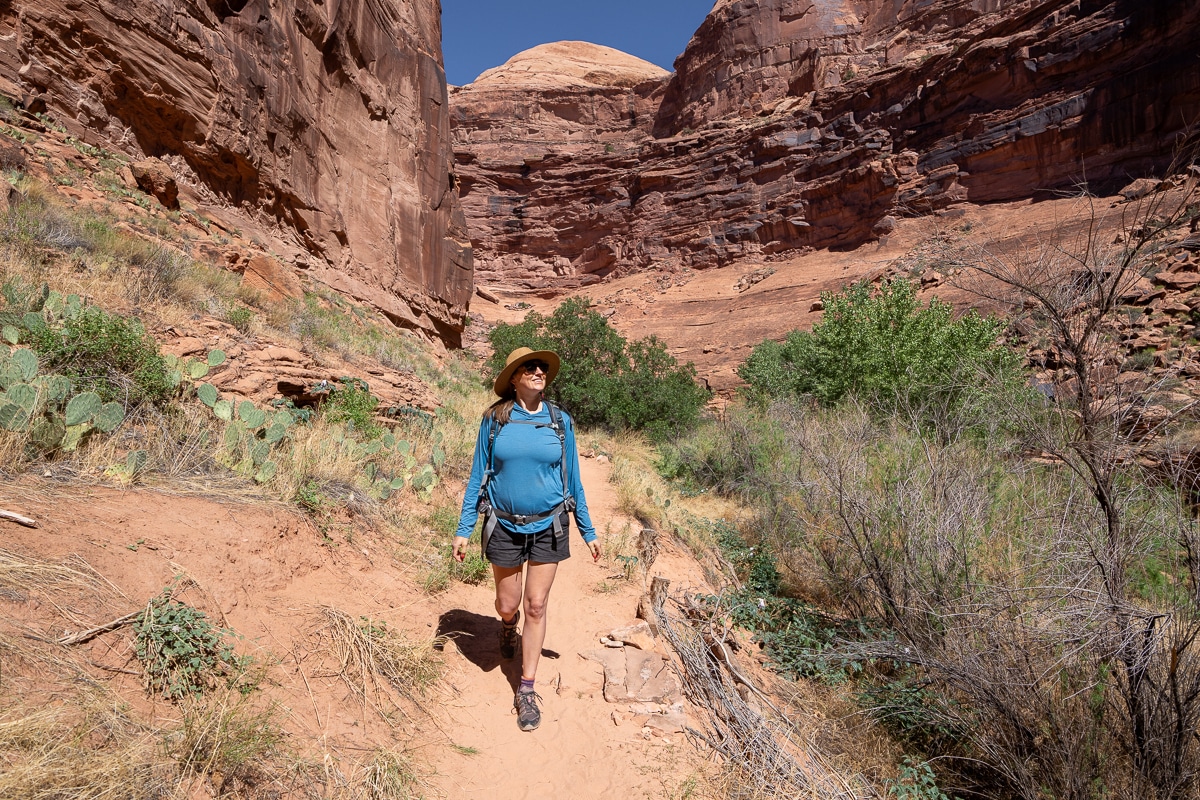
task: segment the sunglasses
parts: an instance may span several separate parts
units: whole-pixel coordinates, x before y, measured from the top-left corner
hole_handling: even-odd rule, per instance
[[[519,368],[522,371],[528,374],[531,374],[540,369],[545,374],[549,374],[549,364],[540,360],[532,360],[523,363]]]

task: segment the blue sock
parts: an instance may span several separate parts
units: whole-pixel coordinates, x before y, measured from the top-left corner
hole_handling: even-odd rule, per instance
[[[530,693],[534,691],[534,687],[535,679],[526,679],[522,678],[520,683],[519,692],[522,693]]]

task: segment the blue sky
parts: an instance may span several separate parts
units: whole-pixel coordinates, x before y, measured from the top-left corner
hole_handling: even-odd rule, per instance
[[[471,82],[482,72],[503,63],[517,53],[539,44],[564,40],[580,40],[615,48],[656,64],[668,70],[713,6],[713,0],[605,0],[599,3],[580,0],[442,0],[443,52],[448,84],[460,85]]]

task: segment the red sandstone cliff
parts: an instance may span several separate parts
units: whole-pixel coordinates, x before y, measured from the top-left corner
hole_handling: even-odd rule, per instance
[[[198,197],[236,207],[274,232],[297,266],[332,287],[374,305],[397,323],[457,343],[473,278],[471,254],[453,185],[445,80],[440,57],[440,6],[432,0],[302,0],[282,4],[265,0],[184,0],[168,3],[145,0],[0,0],[0,67],[33,107],[46,106],[79,137],[136,155],[157,156],[170,163],[183,189]]]
[[[667,77],[598,91],[583,81],[568,82],[554,59],[520,56],[482,80],[451,92],[453,134],[462,196],[481,280],[566,288],[619,270],[715,266],[749,256],[825,247],[852,247],[888,231],[889,215],[923,213],[957,201],[1011,200],[1074,187],[1085,178],[1098,186],[1163,169],[1188,127],[1200,120],[1200,64],[1194,43],[1200,31],[1200,4],[1153,0],[719,0]],[[560,81],[551,99],[543,88],[552,74]],[[513,68],[534,60],[542,71]]]

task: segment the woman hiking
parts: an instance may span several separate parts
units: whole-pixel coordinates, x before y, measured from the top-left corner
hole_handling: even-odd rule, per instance
[[[510,353],[493,386],[499,398],[483,414],[454,544],[454,558],[461,562],[465,557],[468,540],[479,517],[483,516],[484,554],[492,566],[496,589],[495,608],[501,619],[500,657],[512,660],[520,642],[522,675],[514,700],[520,730],[531,731],[539,726],[541,698],[535,690],[535,677],[546,633],[548,597],[559,563],[569,557],[569,515],[571,511],[595,562],[601,555],[600,545],[589,515],[579,472],[577,449],[571,417],[542,398],[545,390],[560,370],[560,358],[552,351],[536,351],[523,347]],[[523,606],[525,619],[523,631],[517,632]]]

